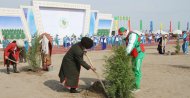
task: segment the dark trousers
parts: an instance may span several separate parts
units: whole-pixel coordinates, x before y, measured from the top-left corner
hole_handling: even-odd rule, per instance
[[[163,47],[163,50],[161,44],[160,46],[159,44],[157,49],[159,54],[164,54],[165,53],[165,49]]]
[[[15,63],[17,61],[16,60],[13,56],[11,52],[10,55],[9,54],[8,58],[14,61],[16,61],[14,62],[10,61],[11,60],[6,60],[6,64],[8,68],[10,65],[10,64],[15,65],[17,64]]]
[[[7,59],[5,63],[6,63],[7,67],[7,74],[10,74],[10,68],[9,70],[10,64],[13,65],[13,69],[14,73],[19,73],[19,71],[17,71],[17,66],[16,62],[15,64],[16,60],[13,56],[11,52],[10,55],[8,57],[10,60]],[[11,60],[12,60],[12,61],[11,62]],[[15,61],[15,62],[14,63],[14,61]]]

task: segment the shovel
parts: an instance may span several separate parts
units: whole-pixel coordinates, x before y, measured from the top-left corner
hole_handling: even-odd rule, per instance
[[[105,86],[100,78],[99,74],[95,71],[93,70],[92,70],[96,75],[98,78],[98,79],[100,82],[105,92],[106,92]],[[89,55],[85,54],[91,65],[91,67],[93,67],[94,69],[91,59],[87,56]]]
[[[18,62],[16,62],[16,61],[9,58],[6,59],[15,63],[18,64]]]
[[[8,59],[8,60],[13,62],[17,64],[19,64],[17,62],[9,58]]]

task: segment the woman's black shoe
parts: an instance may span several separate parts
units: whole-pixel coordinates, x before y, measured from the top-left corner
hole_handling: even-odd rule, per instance
[[[70,93],[81,93],[75,89],[77,88],[71,88],[70,91]]]

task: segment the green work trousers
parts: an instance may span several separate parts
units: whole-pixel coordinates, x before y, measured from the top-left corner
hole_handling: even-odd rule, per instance
[[[143,58],[133,58],[132,61],[133,66],[133,70],[135,74],[135,79],[136,89],[140,89],[140,83],[142,76],[141,68],[142,64],[142,62]]]

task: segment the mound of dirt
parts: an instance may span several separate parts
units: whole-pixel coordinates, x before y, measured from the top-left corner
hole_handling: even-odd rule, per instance
[[[84,97],[85,98],[107,98],[106,93],[103,88],[100,82],[98,81],[97,81],[93,83],[94,84],[82,92],[82,94]],[[103,82],[104,85],[105,83],[105,81],[101,81]]]
[[[171,52],[169,51],[164,54],[166,55],[184,55],[184,54],[180,52],[181,53]]]

